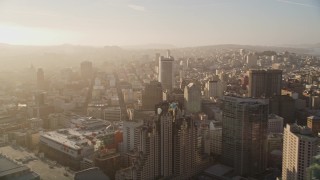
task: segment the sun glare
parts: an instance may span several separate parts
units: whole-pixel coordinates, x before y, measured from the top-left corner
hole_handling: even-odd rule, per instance
[[[1,43],[5,43],[19,45],[46,45],[57,44],[66,43],[60,40],[69,40],[70,38],[70,34],[56,30],[52,30],[43,28],[32,28],[20,26],[10,25],[6,25],[0,24],[0,41]]]

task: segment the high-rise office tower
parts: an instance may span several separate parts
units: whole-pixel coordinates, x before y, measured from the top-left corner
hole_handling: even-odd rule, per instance
[[[272,69],[268,69],[266,72],[266,78],[267,82],[266,91],[266,97],[270,97],[276,95],[281,95],[282,81],[282,70]]]
[[[156,81],[151,81],[148,85],[147,83],[144,90],[142,93],[142,109],[149,110],[154,110],[156,104],[160,103],[162,100],[163,95],[161,83],[160,83]]]
[[[93,75],[93,69],[92,62],[88,61],[82,61],[80,67],[81,65],[80,69],[81,67],[81,77],[85,79],[91,79]]]
[[[195,113],[200,112],[201,108],[201,89],[199,84],[197,83],[189,83],[184,89],[184,97],[185,103],[184,101],[185,108],[187,113]]]
[[[264,171],[266,167],[266,147],[267,133],[268,111],[268,101],[264,99],[256,99],[225,96],[223,101],[222,134],[222,159],[225,164],[233,167],[238,175],[253,175]]]
[[[269,69],[267,70],[250,70],[249,73],[249,82],[248,93],[249,97],[257,97],[255,98],[264,97],[270,97],[276,95],[281,95],[282,74],[282,70],[279,70]]]
[[[282,179],[293,180],[302,180],[306,179],[307,174],[306,173],[306,169],[310,166],[313,155],[314,157],[317,153],[318,145],[318,137],[312,135],[311,129],[293,124],[287,124],[284,130],[283,154],[282,169]]]
[[[159,72],[158,79],[161,84],[162,84],[163,90],[167,90],[172,91],[174,84],[174,70],[173,65],[174,59],[171,55],[170,57],[170,51],[168,51],[167,55],[169,56],[165,57],[161,56],[159,59]]]
[[[41,68],[40,67],[37,71],[37,86],[39,90],[43,90],[45,86],[44,73],[43,69]]]

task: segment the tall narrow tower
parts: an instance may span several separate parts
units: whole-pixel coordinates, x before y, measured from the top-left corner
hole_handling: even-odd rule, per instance
[[[162,85],[164,91],[165,90],[172,91],[174,84],[174,72],[173,65],[174,59],[171,55],[170,57],[170,52],[168,49],[167,56],[168,57],[163,57],[162,55],[159,59],[159,73],[158,77],[159,81]]]

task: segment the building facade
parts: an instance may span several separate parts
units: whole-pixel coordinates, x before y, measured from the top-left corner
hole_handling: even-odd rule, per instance
[[[270,97],[276,95],[281,95],[282,79],[282,70],[269,69],[265,70],[253,70],[253,69],[249,71],[249,79],[248,96],[257,98],[264,97]]]
[[[197,113],[201,111],[201,91],[200,86],[196,83],[191,83],[186,86],[185,85],[184,92],[184,105],[187,112],[188,113]]]
[[[161,102],[163,96],[161,83],[160,83],[156,81],[152,81],[148,84],[146,84],[145,88],[142,94],[142,109],[151,110],[153,110],[155,107],[155,105]]]
[[[304,127],[299,126],[295,124],[290,124],[292,125],[287,124],[284,130],[283,154],[282,167],[282,179],[299,180],[306,179],[307,176],[306,169],[310,166],[313,155],[314,157],[317,153],[318,145],[318,137],[312,135],[311,129]]]
[[[162,85],[163,90],[165,90],[172,91],[172,90],[174,86],[174,70],[173,65],[174,59],[169,53],[167,57],[161,56],[159,59],[159,72],[158,79],[159,81]]]
[[[267,100],[263,99],[242,98],[238,97],[225,96],[223,106],[222,131],[222,159],[225,164],[233,167],[238,175],[252,175],[264,171],[266,167],[266,147],[265,143],[267,139],[268,104]]]

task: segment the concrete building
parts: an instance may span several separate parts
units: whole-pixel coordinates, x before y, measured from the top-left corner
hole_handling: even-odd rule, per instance
[[[268,106],[268,101],[265,99],[256,99],[225,96],[223,100],[224,101],[223,106],[222,131],[222,159],[225,164],[233,167],[238,175],[245,175],[243,174],[252,175],[262,172],[266,169],[266,147],[265,143],[267,139]]]
[[[108,105],[104,103],[90,103],[89,105],[88,103],[87,110],[87,115],[88,117],[92,117],[100,119],[103,119],[104,117],[104,109],[109,106]]]
[[[288,123],[294,123],[296,119],[295,114],[292,112],[295,112],[295,101],[292,97],[285,95],[277,95],[270,98],[269,109],[269,113],[275,114],[283,118],[284,124],[284,125]]]
[[[270,133],[272,134],[268,134],[267,143],[267,161],[268,167],[281,168],[282,156],[283,138],[283,134],[282,134]]]
[[[121,108],[118,106],[114,106],[116,107],[107,107],[103,110],[104,116],[104,118],[103,119],[107,121],[120,121],[122,120],[121,113]]]
[[[34,172],[30,170],[27,166],[18,164],[14,161],[0,154],[0,179],[7,180],[23,179],[24,180],[40,180],[40,176]]]
[[[129,121],[124,121],[123,126],[123,137],[122,152],[125,153],[130,152],[128,151],[134,150],[135,142],[138,141],[137,138],[137,133],[135,133],[137,128],[143,125],[143,121],[141,120],[135,120],[137,119]]]
[[[318,145],[319,141],[318,137],[312,135],[311,129],[304,127],[299,126],[295,124],[290,124],[292,125],[287,124],[284,130],[283,154],[282,169],[282,179],[299,180],[303,180],[307,178],[306,168],[310,166],[313,155],[314,157],[317,153]]]
[[[187,112],[188,113],[197,113],[201,111],[201,91],[200,86],[196,83],[191,83],[186,86],[185,85],[184,92],[184,101],[185,99],[184,105]]]
[[[163,96],[161,83],[160,83],[156,81],[151,81],[148,85],[147,83],[144,90],[142,93],[142,109],[149,110],[154,110],[156,104],[160,103],[162,100],[162,98]]]
[[[129,141],[133,142],[133,150],[127,153],[127,158],[131,166],[121,170],[116,173],[116,180],[133,179],[153,179],[164,178],[187,179],[201,171],[201,167],[200,147],[198,144],[197,128],[194,123],[192,117],[182,117],[181,111],[178,104],[165,102],[158,105],[156,113],[158,114],[143,121],[143,125],[137,126],[132,130],[133,135],[135,139]]]
[[[159,59],[159,72],[158,79],[159,81],[162,85],[163,90],[165,90],[172,91],[175,82],[174,81],[174,70],[173,66],[174,58],[171,56],[170,55],[169,50],[167,56],[168,57],[163,57],[162,55]]]
[[[81,118],[79,119],[72,119],[70,123],[71,128],[61,129],[56,131],[52,131],[44,132],[40,133],[39,151],[44,153],[46,157],[47,157],[56,161],[75,170],[79,170],[81,162],[84,158],[92,159],[88,157],[93,155],[95,148],[103,142],[104,143],[105,136],[108,136],[109,134],[114,132],[109,128],[111,124],[103,120],[86,118]]]
[[[80,162],[83,157],[93,154],[94,150],[93,144],[87,139],[74,130],[70,129],[61,129],[57,131],[46,132],[41,134],[40,137],[39,151],[44,153],[48,157],[55,160],[60,163],[67,166],[71,167],[73,169],[80,169]]]
[[[116,170],[117,172],[120,168],[120,153],[115,150],[117,149],[101,148],[101,149],[95,152],[94,158],[94,162],[95,166],[99,167],[101,171],[103,171],[106,175],[112,179],[115,179]]]
[[[224,94],[224,92],[226,89],[226,84],[223,82],[219,80],[211,80],[206,83],[205,92],[206,90],[205,94],[207,98],[213,97],[217,97],[221,98]]]
[[[250,70],[249,73],[249,79],[248,96],[250,97],[254,97],[258,98],[263,97],[270,97],[276,95],[281,95],[282,79],[282,70],[268,69],[266,70]]]
[[[271,69],[267,69],[266,72],[266,79],[267,83],[266,90],[266,97],[271,97],[275,95],[279,95],[281,94],[282,82],[282,70]]]
[[[318,135],[318,134],[320,131],[320,117],[316,116],[311,116],[307,118],[307,127],[311,129],[314,135]]]
[[[283,118],[274,114],[269,114],[268,117],[268,134],[273,133],[283,133]]]

